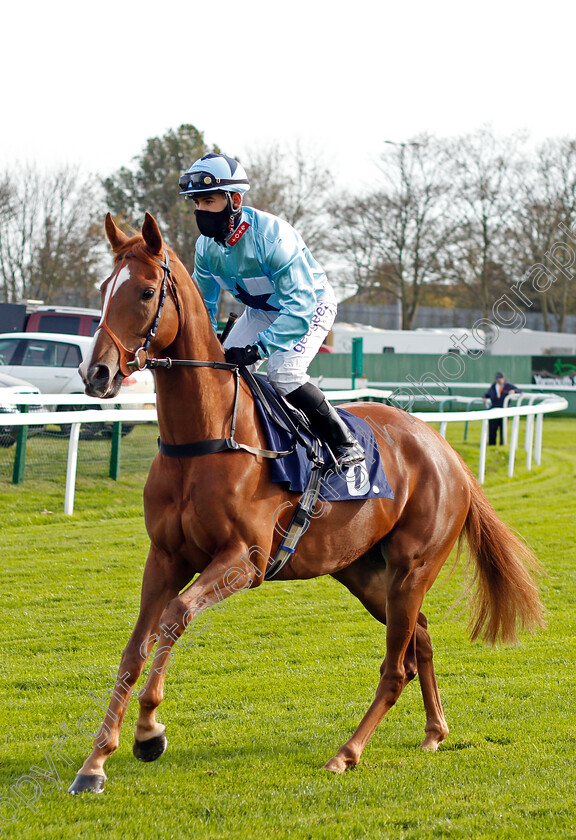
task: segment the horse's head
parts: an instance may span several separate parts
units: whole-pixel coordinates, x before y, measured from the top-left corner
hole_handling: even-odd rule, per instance
[[[156,354],[173,342],[178,332],[179,322],[177,306],[168,257],[159,228],[154,217],[146,213],[141,236],[129,237],[116,226],[109,213],[106,217],[105,226],[107,236],[115,255],[114,271],[101,287],[102,301],[102,316],[89,354],[79,368],[88,395],[99,397],[112,397],[116,395],[124,378],[144,365],[147,354]]]

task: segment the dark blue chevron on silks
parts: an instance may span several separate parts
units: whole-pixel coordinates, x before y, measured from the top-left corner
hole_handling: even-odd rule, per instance
[[[241,302],[251,308],[264,311],[279,311],[279,309],[269,304],[268,301],[271,296],[271,294],[252,295],[245,289],[236,284],[234,296]]]
[[[238,165],[237,161],[225,155],[217,153],[209,153],[201,158],[202,161],[214,158],[224,158],[227,162],[230,167],[231,175],[234,175]]]

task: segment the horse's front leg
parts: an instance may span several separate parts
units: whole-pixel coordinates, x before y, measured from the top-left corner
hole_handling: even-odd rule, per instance
[[[153,761],[162,754],[166,746],[165,727],[156,720],[156,711],[163,699],[165,676],[178,651],[194,646],[198,635],[206,631],[212,620],[207,609],[217,607],[226,597],[263,582],[265,565],[259,555],[256,564],[247,559],[247,548],[227,551],[215,556],[210,564],[187,589],[171,600],[160,618],[158,632],[145,641],[150,649],[156,642],[154,658],[144,687],[139,695],[140,711],[135,731],[135,740],[133,750],[135,757],[143,761]],[[183,637],[184,632],[188,627],[188,633]]]
[[[125,714],[131,700],[133,688],[145,665],[150,641],[158,628],[160,617],[168,602],[190,578],[190,573],[163,561],[152,546],[149,553],[144,573],[139,617],[122,656],[117,678],[103,722],[95,738],[93,750],[80,769],[68,792],[74,795],[85,791],[98,793],[103,791],[106,778],[104,763],[118,747],[120,731]]]

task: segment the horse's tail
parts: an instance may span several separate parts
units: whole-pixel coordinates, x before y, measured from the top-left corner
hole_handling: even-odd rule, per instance
[[[474,476],[467,469],[471,498],[470,505],[462,534],[468,541],[470,559],[475,562],[475,571],[472,588],[470,631],[472,640],[480,638],[494,645],[498,640],[505,642],[517,642],[517,626],[530,632],[544,626],[543,608],[537,589],[528,570],[539,571],[541,567],[537,558],[528,546],[502,522],[485,496]]]

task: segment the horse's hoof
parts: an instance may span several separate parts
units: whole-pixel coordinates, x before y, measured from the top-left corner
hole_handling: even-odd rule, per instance
[[[429,733],[424,739],[420,745],[419,749],[423,750],[425,752],[435,752],[446,737],[446,735],[434,735],[433,733]]]
[[[429,751],[433,752],[438,750],[438,749],[449,733],[447,726],[445,729],[426,732],[426,736],[423,742],[420,744],[419,749],[423,751]]]
[[[433,752],[437,751],[439,747],[441,742],[436,738],[428,736],[420,745],[419,747],[420,751]]]
[[[350,765],[340,756],[336,755],[331,759],[324,765],[324,769],[330,772],[337,774],[343,774],[347,770]]]
[[[165,752],[167,745],[167,740],[165,734],[163,733],[150,739],[142,741],[135,739],[133,747],[133,753],[136,759],[145,762],[151,762],[156,760]]]
[[[106,777],[102,775],[95,775],[78,773],[74,781],[68,790],[68,793],[74,795],[85,792],[96,793],[102,793],[104,790],[104,786],[106,779]]]

